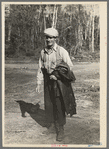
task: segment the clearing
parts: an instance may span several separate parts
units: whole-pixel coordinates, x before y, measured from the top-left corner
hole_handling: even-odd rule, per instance
[[[5,99],[4,104],[5,102],[4,129],[5,127],[4,136],[4,144],[7,145],[21,145],[21,144],[25,145],[29,144],[33,145],[44,144],[87,144],[100,145],[100,112],[99,107],[100,107],[99,103],[100,99],[99,94],[100,94],[99,79],[99,63],[78,63],[74,65],[74,73],[76,77],[76,82],[72,84],[74,92],[76,98],[77,108],[77,115],[70,118],[68,114],[67,118],[67,122],[65,126],[65,136],[63,142],[56,142],[56,134],[42,135],[42,132],[48,129],[44,125],[44,110],[43,91],[39,94],[35,93],[36,83],[37,64],[33,64],[19,63],[17,64],[13,63],[5,64]],[[39,112],[35,114],[30,114],[26,113],[26,118],[21,117],[21,112],[18,103],[15,102],[15,100],[23,100],[26,102],[32,103],[34,104],[40,101],[40,108]]]

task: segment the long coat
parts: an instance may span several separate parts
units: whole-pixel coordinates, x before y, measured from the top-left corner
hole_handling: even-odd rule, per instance
[[[42,70],[44,77],[44,99],[45,105],[46,119],[49,123],[54,122],[53,115],[53,107],[52,102],[57,96],[61,96],[62,100],[63,100],[65,112],[71,116],[74,114],[76,114],[76,107],[75,98],[71,84],[71,81],[75,81],[75,77],[74,74],[71,73],[69,68],[67,64],[65,63],[61,63],[61,64],[57,66],[55,70],[54,70],[52,74],[56,76],[58,80],[54,81],[55,80],[50,80],[50,77],[48,73],[47,75],[46,69],[42,69]]]
[[[73,73],[73,71],[70,71],[70,69],[68,65],[64,62],[62,62],[54,69],[56,70],[52,73],[57,77],[57,89],[58,87],[62,96],[63,102],[64,100],[65,109],[67,114],[70,114],[71,117],[73,114],[76,114],[76,105],[75,98],[71,84],[71,82],[75,82],[76,79]]]

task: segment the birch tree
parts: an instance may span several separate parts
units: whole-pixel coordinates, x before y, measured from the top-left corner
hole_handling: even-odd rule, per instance
[[[40,49],[42,49],[44,45],[44,41],[43,32],[45,28],[52,27],[56,28],[59,32],[59,44],[64,47],[68,51],[70,55],[74,54],[77,55],[80,51],[82,52],[83,48],[86,50],[89,49],[86,47],[84,47],[84,42],[86,42],[88,46],[90,50],[90,51],[94,52],[95,50],[94,48],[95,44],[99,44],[100,33],[99,24],[99,16],[97,12],[96,14],[96,10],[99,8],[95,8],[98,6],[84,5],[55,5],[51,4],[53,5],[10,5],[10,7],[5,9],[9,10],[9,13],[5,12],[6,15],[5,20],[5,35],[7,51],[10,53],[13,52],[13,54],[16,53],[24,52],[25,54],[30,53],[31,56],[32,53],[38,55],[40,51]],[[93,7],[94,13],[93,15],[92,9]],[[7,46],[8,44],[12,47]]]

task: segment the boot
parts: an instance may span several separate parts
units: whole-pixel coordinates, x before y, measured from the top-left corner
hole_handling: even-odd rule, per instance
[[[62,141],[64,137],[64,129],[63,125],[62,125],[58,127],[57,136],[56,137],[56,141]]]
[[[41,133],[43,134],[47,134],[45,135],[52,133],[56,133],[56,131],[54,123],[52,123],[48,129],[45,131]]]

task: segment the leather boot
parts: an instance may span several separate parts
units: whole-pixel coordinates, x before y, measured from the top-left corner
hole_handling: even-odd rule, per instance
[[[58,127],[57,136],[56,137],[56,141],[62,141],[64,137],[64,129],[63,125],[62,125]]]
[[[52,133],[56,133],[56,131],[54,123],[52,123],[48,129],[45,131],[41,133],[43,134],[47,134],[45,135]]]

